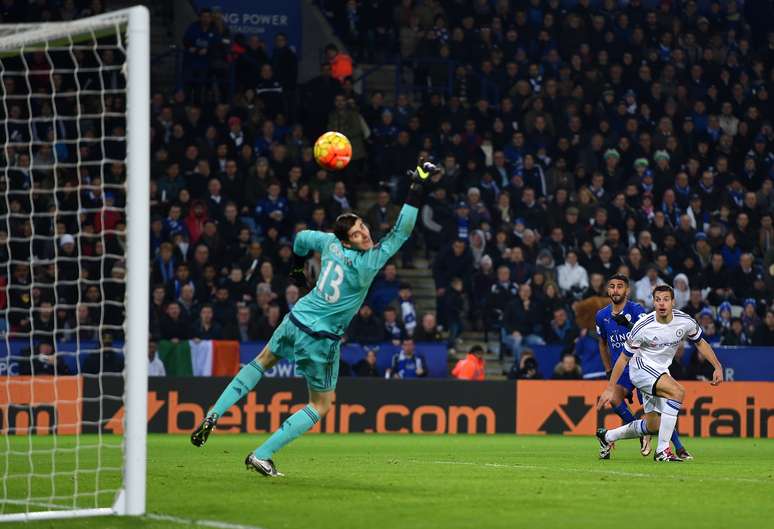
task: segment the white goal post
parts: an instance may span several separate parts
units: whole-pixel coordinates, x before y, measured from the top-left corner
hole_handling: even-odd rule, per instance
[[[149,286],[150,128],[150,16],[144,5],[68,22],[0,25],[0,109],[3,113],[0,182],[3,205],[1,213],[2,248],[20,248],[30,261],[20,263],[11,250],[0,264],[8,284],[0,286],[9,300],[3,308],[5,371],[0,370],[0,439],[0,522],[112,515],[143,515],[146,508],[147,370]],[[112,373],[124,388],[115,399],[124,411],[107,416],[102,393],[87,397],[81,391],[85,378],[82,363],[88,353],[98,360],[90,381],[100,392],[106,382],[103,351],[114,349],[103,333],[123,337],[123,369]],[[13,371],[13,340],[30,344],[25,363],[44,362],[38,348],[40,337],[54,349],[47,360],[55,366],[66,357],[78,367],[66,370],[68,377],[33,371],[23,378]],[[80,183],[74,194],[77,207],[69,212],[80,228],[83,216],[99,217],[101,233],[58,231],[61,197],[71,191],[59,180],[62,173]],[[54,279],[40,283],[54,294],[46,304],[55,317],[50,330],[35,327],[41,304],[35,291],[38,271],[48,266]],[[38,403],[50,404],[45,426],[39,426],[32,410],[15,423],[11,419],[17,396],[27,391],[29,410]],[[14,306],[16,268],[33,269],[26,296]],[[73,66],[65,75],[74,80],[66,89],[57,78],[60,67],[52,57],[69,57]],[[79,274],[74,281],[61,281],[57,267],[70,258]],[[98,410],[89,425],[95,433],[81,436],[86,401]],[[90,236],[102,254],[81,254],[80,241]],[[57,115],[57,97],[73,102],[74,115]],[[39,382],[53,386],[52,403],[34,394]],[[77,398],[64,396],[56,380],[63,378],[79,391]],[[84,334],[92,330],[99,345],[88,351],[81,348]],[[36,210],[40,184],[51,199],[45,210]],[[100,301],[83,300],[83,288],[96,284]],[[83,325],[80,310],[87,314],[92,309],[100,314],[98,321]],[[96,263],[100,279],[84,278],[82,269]],[[104,244],[108,237],[121,247],[118,257],[110,255]],[[110,184],[105,176],[113,166],[124,176]],[[74,239],[78,247],[73,259],[61,253]],[[56,317],[73,313],[74,325],[61,326]],[[43,221],[54,227],[49,236],[39,234],[37,225]],[[108,228],[105,219],[112,214],[125,229]],[[74,300],[62,297],[60,290],[71,286],[77,293]],[[14,238],[10,225],[26,227],[28,234]],[[7,205],[16,200],[30,205],[24,212]],[[58,405],[72,406],[67,425]],[[82,202],[89,193],[96,194],[98,207]],[[105,314],[121,314],[119,325],[112,325]],[[107,292],[122,292],[119,301],[110,301]],[[103,277],[103,266],[109,259],[112,272]],[[22,316],[18,325],[9,318],[13,311]],[[107,62],[114,52],[123,64]],[[114,194],[125,205],[108,203]],[[124,436],[102,433],[110,427]],[[22,66],[14,70],[6,69],[6,62]],[[89,55],[91,63],[85,66],[80,57]],[[107,152],[125,153],[117,160]],[[89,170],[98,177],[88,181]],[[116,74],[126,79],[116,84]],[[116,98],[126,105],[112,105]],[[46,184],[35,181],[42,174]],[[113,453],[116,463],[107,461]],[[107,476],[108,467],[116,476]]]

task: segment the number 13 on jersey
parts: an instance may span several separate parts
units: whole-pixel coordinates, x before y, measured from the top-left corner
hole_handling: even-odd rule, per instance
[[[317,285],[317,289],[327,303],[334,303],[339,300],[341,294],[340,287],[344,279],[344,271],[342,266],[331,260],[322,265],[325,267]],[[326,290],[330,290],[330,293],[326,293]]]

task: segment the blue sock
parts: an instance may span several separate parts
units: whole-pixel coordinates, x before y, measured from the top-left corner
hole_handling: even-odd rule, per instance
[[[321,419],[316,409],[310,404],[300,410],[284,421],[280,429],[276,431],[260,446],[254,452],[255,456],[260,459],[271,459],[273,454],[310,429]]]
[[[675,429],[672,434],[671,439],[672,443],[674,444],[675,450],[680,450],[684,448],[682,444],[681,443],[679,435],[677,430]]]
[[[220,396],[210,411],[210,414],[214,413],[221,416],[234,404],[254,388],[263,376],[264,370],[256,360],[254,360],[244,366],[232,380]]]
[[[623,420],[624,424],[628,424],[636,419],[630,410],[626,402],[622,401],[619,405],[615,406],[613,409],[619,416]]]

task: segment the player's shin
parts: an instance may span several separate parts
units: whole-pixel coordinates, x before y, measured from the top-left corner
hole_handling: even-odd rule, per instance
[[[669,448],[669,442],[675,429],[679,412],[683,403],[668,398],[662,411],[658,437],[658,443],[656,451],[657,454]]]
[[[320,420],[320,416],[315,408],[310,404],[300,410],[284,421],[279,430],[273,433],[269,439],[256,449],[254,453],[257,458],[265,460],[272,458],[273,454],[310,429]]]
[[[648,434],[646,419],[638,419],[630,422],[620,427],[610,430],[608,430],[605,436],[605,440],[611,443],[621,439],[637,438]]]
[[[680,451],[680,450],[684,449],[684,447],[681,442],[679,434],[676,428],[675,429],[672,434],[671,439],[676,451]]]
[[[210,414],[215,414],[219,417],[257,385],[264,373],[263,367],[255,360],[245,365],[233,379],[222,393],[210,411]]]
[[[613,407],[613,409],[619,417],[623,420],[624,424],[627,424],[635,420],[635,417],[624,400],[621,403]]]

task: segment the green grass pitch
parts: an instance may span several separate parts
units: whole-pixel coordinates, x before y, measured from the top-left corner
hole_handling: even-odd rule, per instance
[[[619,442],[611,461],[598,461],[596,439],[579,437],[364,435],[306,435],[282,451],[275,460],[286,478],[270,480],[245,470],[242,459],[263,437],[215,433],[203,449],[192,448],[187,436],[151,435],[148,442],[148,512],[196,521],[205,520],[267,529],[418,528],[617,528],[630,525],[671,528],[740,527],[747,529],[771,527],[774,511],[774,439],[686,439],[697,460],[680,464],[657,464],[639,454],[637,441]],[[137,519],[111,517],[12,524],[30,529],[54,528],[59,529],[164,528],[185,527],[189,524],[149,518]],[[72,486],[72,454],[64,453],[57,460],[57,495]],[[31,483],[36,495],[51,495],[51,478],[42,476]],[[26,480],[7,482],[9,497],[26,493]],[[8,466],[13,473],[25,471],[25,457],[13,455]],[[88,472],[79,478],[79,492],[88,492],[95,482]],[[99,475],[103,486],[116,485],[119,475],[109,472]],[[27,450],[27,438],[9,440],[15,450]],[[51,437],[35,438],[34,449],[45,449]],[[103,453],[103,465],[115,463],[115,450]],[[81,467],[94,464],[86,451],[82,451]],[[36,472],[46,473],[47,466],[37,462]],[[96,441],[96,437],[81,436],[81,443]],[[115,445],[120,439],[107,437],[103,440]],[[68,438],[60,438],[59,447],[67,447]]]

